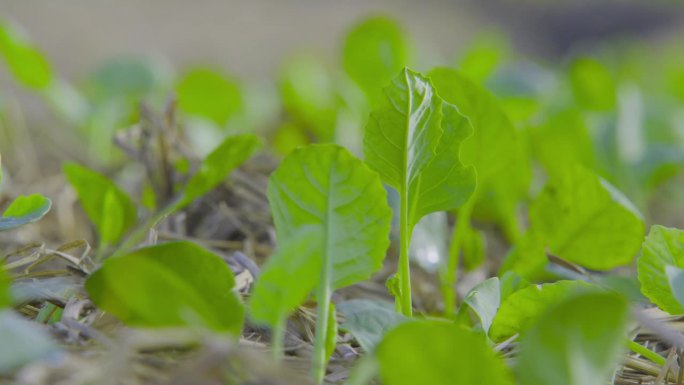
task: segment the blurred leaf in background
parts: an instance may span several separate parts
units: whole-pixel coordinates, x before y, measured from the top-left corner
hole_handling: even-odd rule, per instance
[[[401,26],[395,21],[389,18],[381,16],[376,16],[364,20],[354,26],[348,34],[344,42],[342,54],[343,67],[349,77],[357,83],[365,92],[371,106],[376,106],[383,100],[382,89],[405,67],[411,64],[412,50],[407,37]]]

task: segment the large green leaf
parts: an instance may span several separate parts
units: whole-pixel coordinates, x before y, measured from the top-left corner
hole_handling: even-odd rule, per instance
[[[253,156],[256,151],[260,148],[260,141],[255,135],[249,134],[242,134],[228,137],[211,152],[202,162],[197,172],[190,178],[174,209],[180,209],[188,205],[198,198],[207,193],[217,186],[236,168]]]
[[[340,325],[340,329],[345,330],[351,333],[365,352],[373,352],[375,348],[387,332],[399,324],[408,320],[408,318],[396,312],[393,304],[384,302],[361,299],[355,299],[342,302],[337,305],[338,310],[344,317],[345,321]]]
[[[343,66],[348,75],[365,91],[373,104],[381,99],[382,90],[402,68],[408,65],[410,50],[404,33],[399,25],[393,20],[383,17],[372,17],[361,22],[352,29],[347,36],[344,43],[342,56]]]
[[[101,244],[105,246],[117,243],[137,221],[137,210],[135,205],[127,194],[106,176],[74,163],[64,164],[63,170],[69,182],[77,193],[83,209],[97,229]]]
[[[16,28],[6,21],[0,19],[0,54],[4,57],[11,72],[17,80],[27,87],[35,89],[44,89],[50,85],[53,79],[53,75],[51,65],[41,51],[35,46]]]
[[[677,229],[654,225],[644,241],[642,251],[637,263],[637,269],[642,293],[663,310],[673,314],[684,314],[684,305],[678,301],[669,283],[667,272],[667,266],[684,269],[684,231]]]
[[[42,218],[51,209],[51,200],[39,194],[33,194],[28,196],[19,196],[7,207],[0,219],[0,231],[8,230],[22,226],[26,224],[34,222]]]
[[[327,144],[306,146],[291,153],[271,176],[268,186],[268,195],[279,240],[286,240],[294,235],[300,228],[310,225],[320,227],[324,234],[323,249],[316,254],[332,262],[332,288],[337,289],[364,280],[380,269],[389,243],[389,231],[391,212],[386,200],[386,193],[377,175],[362,162],[340,146]]]
[[[465,167],[460,161],[459,144],[473,132],[467,119],[461,115],[455,107],[443,102],[428,79],[419,74],[406,69],[385,90],[388,100],[385,106],[373,112],[367,127],[364,142],[364,151],[367,163],[380,174],[384,181],[399,191],[403,199],[408,199],[408,225],[411,229],[421,218],[429,213],[457,208],[469,198],[475,187],[475,172],[472,166]]]
[[[300,304],[304,302],[317,285],[323,259],[320,253],[324,234],[320,228],[308,226],[301,229],[288,239],[284,239],[282,243],[263,268],[260,275],[255,284],[249,305],[250,316],[256,321],[264,323],[272,327],[280,327],[284,321]],[[302,277],[302,279],[293,279],[293,277]]]
[[[37,324],[26,320],[11,310],[0,310],[0,341],[3,341],[0,345],[0,374],[7,374],[23,365],[39,360],[48,358],[52,354],[58,352],[58,347],[52,340],[47,330],[41,327]]]
[[[234,285],[233,275],[226,263],[218,256],[190,242],[171,242],[143,248],[128,254],[108,259],[86,282],[86,288],[93,302],[102,309],[111,313],[128,325],[143,327],[175,327],[187,325],[198,327],[206,327],[216,331],[238,334],[241,330],[244,316],[243,306],[232,289]]]
[[[532,204],[529,211],[531,227],[542,236],[544,242],[551,252],[571,262],[596,270],[607,270],[628,264],[637,255],[644,232],[644,226],[641,216],[635,207],[618,191],[607,182],[581,166],[576,165],[565,170],[563,174],[552,178]]]
[[[501,303],[501,289],[500,282],[498,277],[493,277],[478,283],[467,295],[464,299],[463,303],[459,309],[459,313],[465,312],[468,308],[472,310],[478,318],[483,331],[487,334]]]
[[[403,323],[389,332],[377,348],[377,355],[380,366],[380,376],[384,385],[404,385],[427,384],[435,385],[476,384],[501,385],[513,383],[503,361],[499,359],[482,336],[461,328],[451,323],[434,321],[415,321]]]
[[[520,344],[520,353],[516,367],[519,381],[523,385],[599,385],[608,383],[610,375],[621,358],[619,354],[623,347],[626,336],[628,316],[627,302],[613,294],[601,293],[589,293],[567,299],[546,312],[524,336]]]
[[[330,300],[333,290],[359,282],[369,277],[380,269],[388,246],[391,215],[385,190],[378,175],[340,146],[330,144],[305,146],[291,153],[271,176],[268,185],[268,197],[273,214],[278,239],[282,241],[291,237],[303,227],[312,226],[319,228],[324,237],[319,249],[311,255],[322,259],[316,292],[318,304],[316,332],[313,357],[312,375],[318,383],[322,383],[325,366],[331,350],[331,331],[335,320],[330,318],[331,306]]]
[[[590,289],[592,285],[579,281],[559,281],[554,283],[538,285],[531,285],[508,296],[501,304],[491,326],[489,336],[493,341],[500,342],[514,335],[525,331],[549,308],[570,295],[580,291]]]
[[[176,86],[179,108],[187,114],[201,117],[210,120],[220,126],[224,125],[243,108],[243,99],[241,89],[233,80],[222,74],[206,68],[196,68],[185,73]]]

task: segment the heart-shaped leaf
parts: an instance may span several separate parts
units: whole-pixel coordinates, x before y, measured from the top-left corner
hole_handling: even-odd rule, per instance
[[[34,222],[42,218],[51,209],[51,200],[39,194],[33,194],[28,196],[18,196],[7,208],[0,219],[0,231],[8,230],[22,226],[26,224]]]
[[[99,307],[113,314],[127,324],[142,327],[175,327],[188,325],[198,327],[206,327],[216,331],[238,334],[242,327],[244,312],[243,306],[232,289],[234,285],[233,275],[226,263],[218,256],[190,242],[171,242],[139,249],[129,254],[110,258],[86,282],[86,288],[93,302]]]
[[[637,269],[642,293],[663,310],[672,314],[684,314],[684,304],[679,301],[670,282],[670,278],[667,273],[667,267],[680,269],[684,268],[684,231],[677,229],[653,225],[643,243],[642,251],[637,263]]]
[[[435,385],[476,384],[500,385],[513,383],[505,365],[481,336],[451,323],[434,321],[416,321],[403,323],[389,332],[377,348],[377,355],[380,366],[380,376],[384,385],[404,385],[427,384]]]

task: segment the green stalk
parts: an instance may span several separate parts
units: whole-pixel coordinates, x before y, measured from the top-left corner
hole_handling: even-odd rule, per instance
[[[663,367],[666,363],[666,359],[660,355],[640,344],[639,344],[632,340],[628,340],[627,345],[629,349],[638,354]]]
[[[285,320],[279,320],[277,324],[273,327],[272,332],[272,342],[271,340],[273,358],[277,363],[281,362],[284,355],[284,348],[285,326]]]
[[[474,192],[470,199],[458,210],[456,226],[455,226],[449,251],[448,262],[441,275],[441,289],[444,302],[444,315],[448,318],[453,318],[456,313],[456,309],[455,286],[457,278],[457,272],[464,235],[470,223],[471,216],[476,200],[476,192]]]
[[[325,376],[326,362],[326,336],[328,328],[328,315],[331,298],[331,273],[330,258],[325,257],[321,279],[316,293],[316,297],[318,302],[317,307],[317,314],[315,338],[312,358],[313,362],[311,372],[313,379],[316,384],[322,384]]]
[[[399,271],[398,275],[400,282],[400,296],[396,299],[400,301],[401,311],[404,316],[412,317],[412,305],[409,256],[410,240],[411,234],[409,233],[408,218],[408,188],[404,188],[401,193],[400,202],[400,248]]]

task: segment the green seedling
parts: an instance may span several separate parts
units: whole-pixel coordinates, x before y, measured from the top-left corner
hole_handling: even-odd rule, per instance
[[[343,148],[335,145],[312,145],[293,151],[270,177],[268,188],[268,197],[274,219],[278,239],[284,251],[296,251],[300,236],[316,238],[315,232],[301,236],[303,229],[314,227],[321,236],[307,259],[302,259],[300,269],[308,271],[318,266],[318,272],[311,276],[297,278],[312,280],[317,304],[317,323],[313,355],[312,376],[317,383],[322,383],[327,360],[330,356],[333,336],[331,332],[335,322],[331,316],[331,295],[334,290],[365,280],[380,269],[388,247],[391,211],[387,203],[386,193],[377,174]],[[274,324],[281,323],[284,316],[295,302],[286,297],[274,298],[273,291],[284,278],[278,273],[271,273],[267,278],[262,277],[258,285],[271,287],[256,290],[270,290],[269,296],[281,302],[278,313],[271,317]],[[294,300],[301,300],[305,287],[298,287],[286,293]],[[276,254],[277,258],[305,258],[284,253]],[[286,265],[286,261],[273,261],[269,268]],[[263,310],[261,305],[255,304],[257,310]],[[289,242],[296,242],[291,247]]]
[[[100,258],[104,257],[103,251],[110,246],[118,246],[117,253],[123,253],[136,246],[158,222],[169,215],[184,208],[220,184],[230,173],[253,155],[259,148],[260,142],[256,136],[249,134],[229,136],[201,162],[198,169],[189,179],[180,192],[166,205],[155,212],[142,224],[137,223],[137,210],[130,197],[105,176],[75,164],[68,164],[63,168],[67,178],[76,191],[87,215],[97,228],[100,238]]]
[[[464,139],[471,135],[472,129],[467,119],[461,115],[455,107],[442,100],[428,78],[405,68],[385,90],[387,100],[384,106],[374,111],[367,126],[364,141],[364,151],[367,163],[379,173],[383,181],[398,191],[400,200],[399,222],[400,226],[399,294],[397,301],[398,307],[405,316],[412,316],[412,309],[409,258],[410,241],[413,229],[422,217],[433,212],[455,209],[467,201],[475,189],[475,169],[471,166],[464,166],[459,159],[459,146]]]

